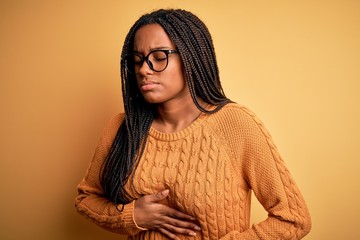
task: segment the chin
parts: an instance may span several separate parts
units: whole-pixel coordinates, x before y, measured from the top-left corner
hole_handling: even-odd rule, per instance
[[[158,104],[164,102],[162,101],[158,98],[148,96],[144,95],[146,96],[143,95],[144,100],[148,103],[153,104]]]

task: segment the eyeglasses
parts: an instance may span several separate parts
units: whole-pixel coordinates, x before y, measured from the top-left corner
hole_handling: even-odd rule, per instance
[[[176,50],[154,50],[150,52],[145,56],[141,56],[140,54],[136,53],[130,54],[125,57],[122,61],[125,68],[128,72],[135,75],[139,73],[140,70],[145,60],[148,65],[150,69],[156,72],[161,72],[165,70],[168,64],[168,55],[174,53],[178,53],[178,51]]]

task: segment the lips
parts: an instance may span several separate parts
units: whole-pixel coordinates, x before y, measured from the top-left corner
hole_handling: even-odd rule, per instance
[[[143,91],[149,91],[154,89],[159,83],[152,81],[144,81],[142,82],[141,82],[140,86],[140,90]]]

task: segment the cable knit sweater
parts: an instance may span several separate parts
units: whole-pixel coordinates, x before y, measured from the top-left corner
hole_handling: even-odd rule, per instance
[[[279,154],[269,134],[257,117],[246,108],[237,104],[228,104],[215,114],[202,114],[189,126],[178,132],[164,134],[151,127],[146,144],[144,153],[134,174],[135,191],[128,182],[126,189],[135,199],[148,194],[152,194],[167,189],[171,190],[165,204],[196,217],[201,228],[196,237],[179,235],[180,239],[252,239],[300,239],[309,232],[311,227],[310,216],[303,198]],[[135,224],[133,216],[134,201],[125,205],[123,211],[119,211],[113,203],[104,198],[102,188],[99,182],[99,170],[108,153],[116,133],[124,118],[124,114],[119,114],[111,120],[105,129],[86,175],[78,187],[78,194],[75,203],[78,212],[105,229],[122,234],[129,235],[129,239],[167,239],[164,235],[156,231],[143,229]],[[249,219],[250,211],[251,189],[268,213],[268,218],[261,222],[250,227]]]

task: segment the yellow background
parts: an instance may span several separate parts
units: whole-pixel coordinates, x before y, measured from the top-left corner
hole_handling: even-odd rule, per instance
[[[214,1],[200,0],[166,1],[162,0],[142,1],[59,1],[37,1],[1,0],[0,5],[0,141],[1,151],[0,174],[1,193],[0,206],[0,239],[68,240],[123,239],[98,227],[76,214],[73,204],[77,184],[83,176],[92,156],[101,131],[107,120],[122,109],[119,74],[119,57],[125,35],[132,24],[143,13],[162,7],[175,7],[184,8],[194,12],[208,25],[214,39],[223,85],[228,97],[251,108],[265,122],[307,202],[313,218],[313,229],[305,240],[360,239],[359,222],[360,106],[360,1],[340,0],[316,1]],[[261,220],[266,215],[254,201],[252,223]]]

